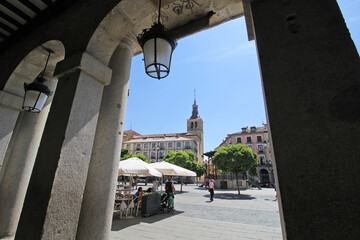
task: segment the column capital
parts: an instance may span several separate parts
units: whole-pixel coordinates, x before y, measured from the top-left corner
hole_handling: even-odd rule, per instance
[[[17,110],[22,111],[22,108],[23,98],[21,97],[8,92],[2,91],[0,91],[0,105],[5,107]]]
[[[112,72],[110,68],[90,54],[86,52],[80,52],[76,53],[60,62],[56,66],[56,70],[55,68],[54,76],[58,77],[58,78],[71,73],[79,69],[103,84],[106,85],[110,84]]]

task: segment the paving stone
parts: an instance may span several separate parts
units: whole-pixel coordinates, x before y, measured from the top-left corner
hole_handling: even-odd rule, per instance
[[[172,213],[159,214],[144,218],[139,216],[132,219],[121,219],[114,217],[110,240],[131,239],[187,239],[191,240],[228,239],[246,239],[277,240],[282,239],[277,201],[275,201],[275,191],[271,189],[241,191],[241,196],[237,196],[237,191],[229,190],[216,190],[214,203],[208,201],[208,191],[195,185],[183,186],[184,192],[176,195],[175,200],[175,205],[176,211]],[[180,185],[175,185],[177,189]]]

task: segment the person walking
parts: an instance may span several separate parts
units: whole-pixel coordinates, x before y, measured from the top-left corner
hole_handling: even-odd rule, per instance
[[[214,191],[214,184],[215,186],[214,181],[212,178],[209,184],[210,199],[210,201],[213,201]]]

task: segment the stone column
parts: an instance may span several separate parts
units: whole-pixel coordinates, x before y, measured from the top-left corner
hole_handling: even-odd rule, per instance
[[[81,205],[93,143],[102,95],[104,85],[109,83],[111,75],[111,70],[86,52],[71,56],[63,61],[58,63],[55,72],[59,79],[56,91],[42,137],[33,169],[16,234],[15,239],[53,239],[75,239]]]
[[[94,143],[88,175],[86,185],[78,228],[77,239],[97,240],[108,239],[111,228],[113,214],[113,210],[120,157],[128,92],[131,62],[133,55],[133,44],[136,38],[132,36],[128,36],[122,41],[113,54],[109,65],[112,70],[111,84],[105,87],[103,95]]]
[[[3,161],[15,126],[19,113],[22,109],[22,104],[23,98],[14,95],[0,90],[0,117],[1,115],[0,122],[0,166],[1,164],[3,169],[6,163]],[[4,171],[0,169],[0,182]]]
[[[11,142],[7,151],[5,158],[6,166],[0,185],[0,237],[9,236],[14,236],[20,216],[27,188],[30,178],[39,145],[52,100],[52,97],[49,97],[45,106],[39,114],[27,112],[21,112],[18,118]],[[47,81],[46,85],[53,91],[54,91],[57,81],[53,80],[51,81]]]
[[[251,5],[255,36],[261,70],[263,88],[271,134],[271,141],[275,158],[274,168],[277,185],[284,239],[356,239],[360,235],[359,218],[360,160],[359,156],[360,136],[360,64],[359,55],[355,47],[338,6],[336,0],[310,1],[292,0],[253,0]]]

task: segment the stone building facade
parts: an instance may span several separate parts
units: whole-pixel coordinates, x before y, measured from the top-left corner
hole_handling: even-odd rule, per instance
[[[259,183],[263,184],[270,183],[274,184],[275,182],[272,162],[271,149],[269,138],[269,132],[267,124],[263,124],[262,128],[253,126],[249,128],[247,127],[243,127],[240,132],[233,133],[227,135],[225,139],[218,147],[213,150],[218,151],[222,146],[227,146],[230,144],[244,144],[252,149],[258,156],[257,179],[255,178]]]
[[[190,151],[194,153],[198,162],[203,164],[203,122],[198,113],[198,106],[195,99],[194,101],[192,115],[187,121],[187,133],[152,134],[150,135],[142,135],[132,130],[128,130],[124,131],[122,148],[128,148],[132,154],[142,154],[146,156],[149,162],[156,162],[160,161],[171,151]]]

